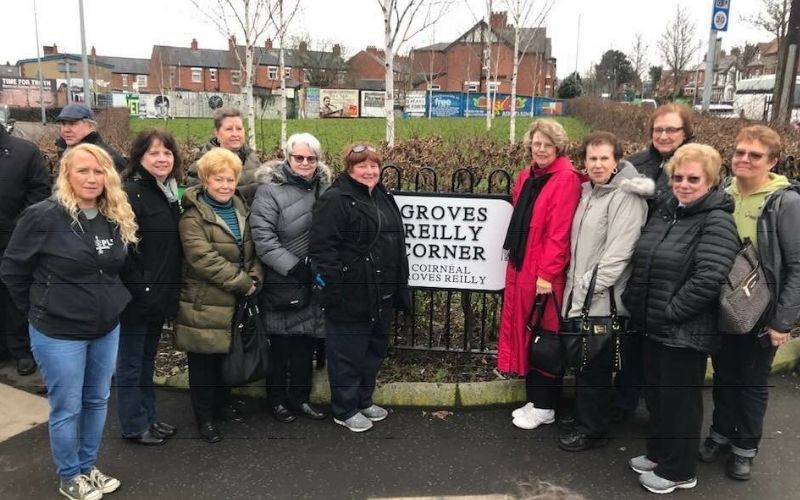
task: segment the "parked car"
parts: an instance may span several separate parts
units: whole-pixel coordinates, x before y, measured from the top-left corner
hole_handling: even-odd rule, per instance
[[[722,118],[740,118],[739,114],[735,110],[733,104],[709,104],[708,113],[714,116]],[[695,105],[694,110],[698,112],[702,112],[702,105]]]

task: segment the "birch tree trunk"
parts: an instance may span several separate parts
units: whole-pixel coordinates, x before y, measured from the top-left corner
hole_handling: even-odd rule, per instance
[[[386,142],[389,147],[393,147],[395,139],[394,102],[393,98],[394,90],[393,73],[394,65],[392,13],[394,0],[383,0],[384,27],[384,37],[385,45],[384,50],[385,76],[385,98],[384,107],[386,130]]]
[[[512,74],[511,89],[510,118],[510,145],[515,143],[516,117],[516,109],[517,83],[520,60],[519,54],[520,34],[520,26],[516,25],[514,29],[514,53]]]
[[[253,75],[254,42],[250,28],[252,24],[251,19],[251,6],[250,2],[245,2],[244,5],[245,32],[245,85],[244,89],[245,93],[245,103],[247,115],[248,133],[248,144],[252,150],[256,150],[256,145],[255,116],[253,90],[254,74]],[[234,51],[238,49],[234,45]]]
[[[278,0],[278,4],[279,32],[278,30],[280,47],[279,50],[279,73],[281,93],[280,98],[281,137],[280,138],[280,143],[281,149],[286,144],[287,136],[287,111],[286,88],[285,61],[285,37],[286,31],[283,8],[284,4],[283,0]]]

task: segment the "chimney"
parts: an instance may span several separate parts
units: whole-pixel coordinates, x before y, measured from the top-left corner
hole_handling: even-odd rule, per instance
[[[272,50],[272,42],[271,38],[267,38],[265,41],[265,49],[268,50]]]
[[[490,27],[494,30],[505,29],[507,24],[507,15],[505,11],[500,12],[492,12],[490,16]]]
[[[367,45],[366,51],[371,54],[377,54],[378,52],[377,47],[373,45],[369,45],[368,47]]]
[[[96,56],[96,50],[94,44],[91,48],[91,57],[95,58]]]
[[[193,38],[190,45],[192,50],[198,50],[198,43],[196,38]]]
[[[300,52],[304,52],[307,51],[307,43],[304,41],[300,41],[298,48]]]
[[[332,52],[335,57],[340,57],[341,55],[341,48],[340,44],[337,43],[336,45],[335,43],[332,49]]]
[[[229,49],[230,51],[234,51],[236,47],[236,39],[235,35],[231,35],[228,40],[229,45]]]
[[[58,48],[56,44],[55,43],[51,46],[44,45],[43,48],[43,55],[47,55],[58,54]]]

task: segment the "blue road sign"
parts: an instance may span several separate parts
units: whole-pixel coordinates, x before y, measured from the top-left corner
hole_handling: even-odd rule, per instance
[[[713,0],[713,7],[712,24],[711,29],[715,31],[727,31],[729,19],[730,0]]]

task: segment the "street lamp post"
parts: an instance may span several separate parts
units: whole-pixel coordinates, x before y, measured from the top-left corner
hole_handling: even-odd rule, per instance
[[[85,37],[84,16],[83,0],[78,0],[79,6],[80,27],[81,39],[81,53],[83,69],[84,104],[91,108],[93,104],[92,94],[89,91],[89,81],[88,60]]]

